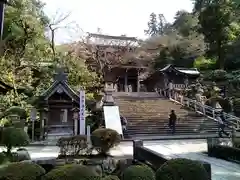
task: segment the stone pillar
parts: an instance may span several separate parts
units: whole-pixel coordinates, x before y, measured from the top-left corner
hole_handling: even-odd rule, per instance
[[[73,114],[74,128],[73,126],[74,135],[77,135],[78,133],[78,129],[79,125],[78,127],[79,117],[79,109],[77,108],[73,108],[72,110]]]
[[[137,92],[140,92],[140,78],[139,80],[140,73],[138,68],[137,77]]]
[[[124,91],[127,92],[128,92],[128,78],[127,69],[124,76]]]

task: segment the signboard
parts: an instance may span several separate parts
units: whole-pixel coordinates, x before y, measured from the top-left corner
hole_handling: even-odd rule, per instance
[[[103,107],[104,113],[105,127],[108,128],[115,130],[121,135],[123,135],[121,121],[120,119],[119,108],[118,106],[105,106]]]
[[[31,121],[35,121],[37,116],[37,112],[35,108],[32,108],[31,111],[30,115]]]
[[[79,122],[80,120],[79,127],[79,131],[81,135],[85,135],[86,134],[85,131],[86,127],[85,126],[85,91],[81,90],[80,93],[80,100],[79,104],[80,106],[79,110],[80,108],[79,113]]]

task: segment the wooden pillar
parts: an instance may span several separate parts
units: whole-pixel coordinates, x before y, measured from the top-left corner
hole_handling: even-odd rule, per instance
[[[139,77],[140,75],[140,71],[139,73],[140,70],[138,68],[137,75],[137,92],[140,92],[140,81]]]
[[[43,112],[41,109],[39,113],[40,115],[40,139],[43,140],[44,138],[44,123],[45,125],[44,121],[44,117]]]
[[[124,91],[127,92],[128,92],[128,78],[127,69],[126,69],[124,77]]]
[[[40,137],[42,139],[44,139],[45,133],[47,132],[48,118],[48,109],[46,108],[42,109],[40,111],[40,130],[41,128]]]
[[[79,108],[75,107],[72,109],[71,108],[73,123],[73,133],[74,135],[78,135],[80,130],[79,129]]]

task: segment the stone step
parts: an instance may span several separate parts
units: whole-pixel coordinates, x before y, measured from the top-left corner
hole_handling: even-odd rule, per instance
[[[169,132],[157,133],[136,133],[132,134],[130,133],[125,136],[125,137],[129,138],[140,137],[146,137],[150,136],[154,137],[163,136],[172,136],[172,135],[171,131],[167,131]],[[174,136],[182,135],[186,135],[190,136],[192,135],[207,134],[216,134],[217,136],[217,132],[213,131],[214,132],[209,132],[205,131],[207,132],[175,132]]]
[[[147,124],[143,123],[129,123],[127,127],[137,127],[141,128],[141,127],[145,128],[150,127],[159,127],[168,126],[168,122],[164,122],[166,123],[161,123],[155,124],[151,123]],[[210,123],[212,124],[208,123],[209,124],[203,123],[177,123],[176,126],[182,127],[197,126],[215,127],[219,126],[216,124]]]
[[[166,130],[152,131],[142,131],[144,132],[138,131],[129,131],[125,134],[131,135],[130,134],[134,135],[137,134],[157,134],[162,135],[167,134],[172,131],[170,130],[172,129],[164,129]],[[184,134],[189,134],[198,133],[205,132],[212,133],[216,133],[219,131],[215,130],[205,130],[201,131],[199,130],[185,131],[176,129],[175,132],[176,133],[181,134],[179,133]]]
[[[128,122],[128,124],[147,124],[145,123],[154,124],[158,124],[167,123],[170,121],[166,118],[167,119],[133,119],[127,118]],[[184,124],[199,124],[203,123],[210,124],[215,124],[214,122],[202,120],[203,119],[181,119],[176,121],[177,124],[181,123]]]
[[[167,126],[161,126],[159,127],[144,127],[146,128],[142,127],[128,127],[127,130],[130,131],[134,131],[145,130],[143,131],[148,130],[158,130],[169,129],[169,127]],[[179,127],[181,126],[176,126],[176,129],[182,130],[186,130],[199,129],[212,129],[217,130],[218,128],[217,126],[205,127],[205,126],[202,128],[199,127],[201,126],[188,126],[182,127],[184,126]]]

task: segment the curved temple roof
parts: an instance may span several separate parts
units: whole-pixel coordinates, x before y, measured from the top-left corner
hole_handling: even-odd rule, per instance
[[[186,68],[176,67],[172,65],[167,65],[167,66],[163,68],[158,70],[160,72],[173,71],[184,74],[189,75],[200,75],[200,72],[196,69],[198,68]]]

